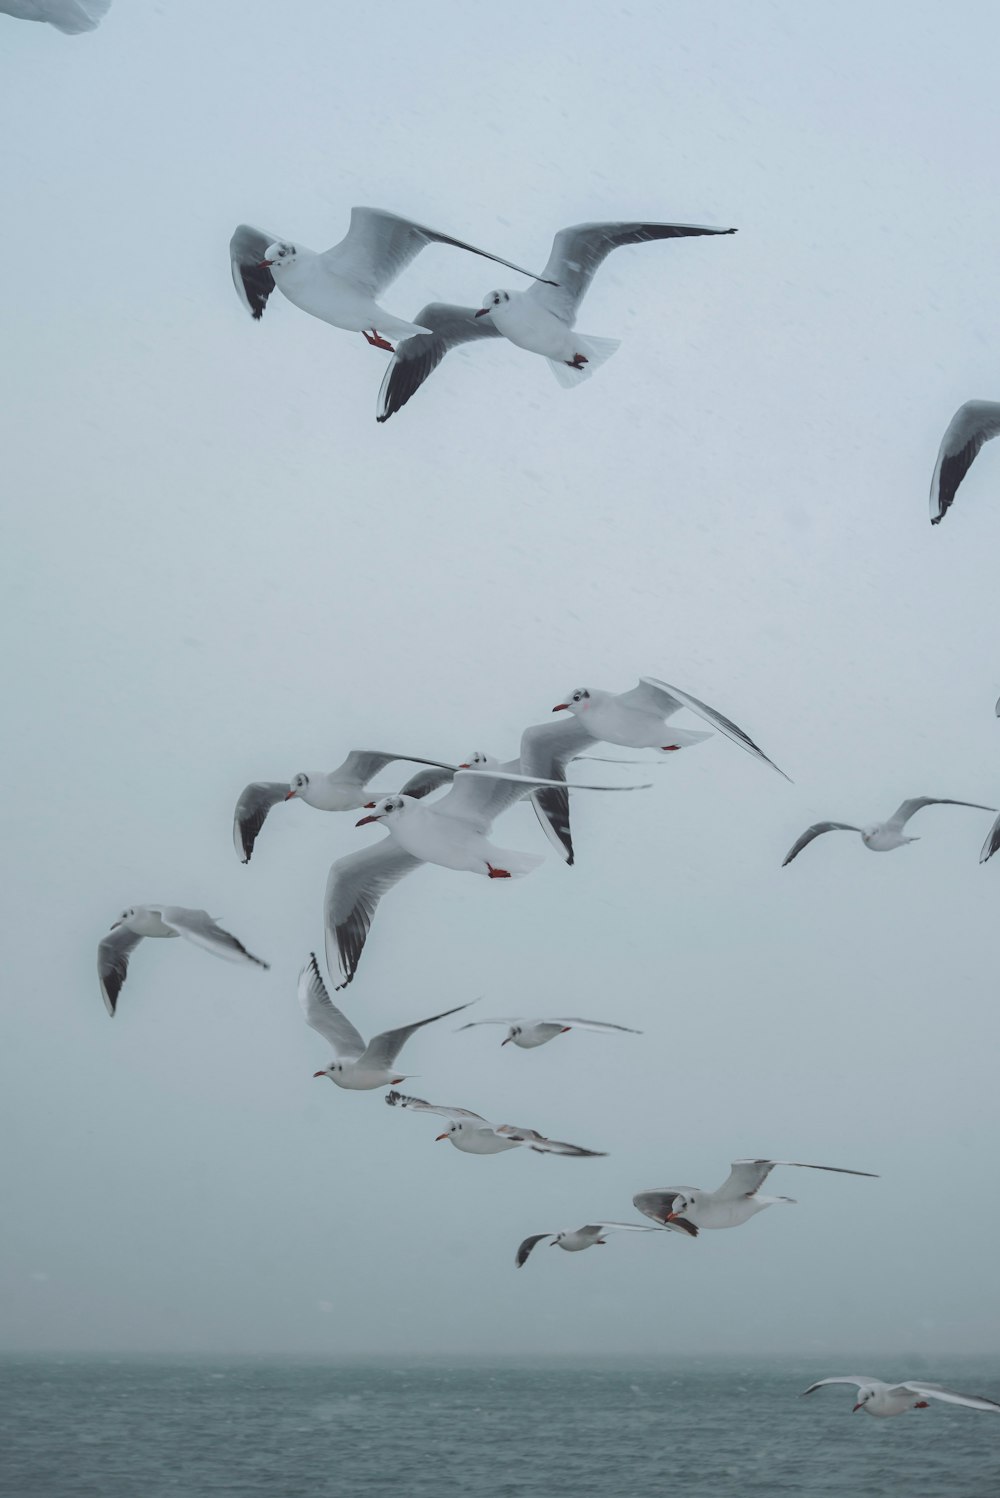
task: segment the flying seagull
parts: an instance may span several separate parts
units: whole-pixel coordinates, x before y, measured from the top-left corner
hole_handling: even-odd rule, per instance
[[[234,813],[233,838],[236,851],[242,862],[249,863],[257,837],[271,808],[278,803],[296,798],[315,808],[327,811],[346,811],[359,809],[368,801],[388,793],[367,791],[367,782],[387,765],[399,761],[434,767],[447,774],[434,778],[419,772],[403,788],[404,793],[418,799],[449,779],[455,767],[434,761],[382,751],[352,750],[340,766],[329,772],[299,772],[288,782],[255,782],[246,786],[240,796]]]
[[[736,229],[697,225],[637,222],[582,223],[557,232],[543,276],[524,292],[496,291],[488,293],[479,309],[440,303],[427,304],[416,316],[421,329],[400,344],[381,384],[376,419],[383,423],[406,403],[452,348],[475,339],[502,336],[523,349],[544,356],[561,386],[577,385],[617,350],[620,341],[579,335],[573,330],[580,305],[598,268],[612,250],[627,245],[663,239],[736,233]]]
[[[955,499],[958,488],[985,442],[1000,434],[1000,403],[981,401],[970,401],[961,406],[953,417],[942,439],[932,479],[930,495],[930,518],[933,525],[939,524]]]
[[[865,1375],[823,1378],[802,1392],[805,1396],[826,1385],[844,1384],[857,1387],[858,1396],[852,1412],[864,1410],[869,1416],[886,1418],[900,1415],[911,1409],[929,1408],[931,1399],[1000,1414],[1000,1402],[979,1396],[970,1396],[959,1393],[940,1385],[911,1380],[893,1384]]]
[[[674,1223],[683,1219],[696,1228],[717,1229],[738,1227],[759,1212],[776,1203],[794,1204],[794,1198],[759,1195],[759,1189],[775,1166],[780,1165],[877,1178],[873,1173],[797,1162],[762,1159],[742,1159],[733,1161],[728,1179],[715,1192],[688,1187],[656,1189],[640,1193],[633,1197],[633,1204],[644,1214],[661,1223]]]
[[[815,838],[833,830],[849,830],[859,833],[866,848],[874,852],[890,851],[919,839],[904,834],[903,829],[910,818],[925,806],[941,804],[955,805],[996,812],[996,808],[944,798],[917,797],[903,801],[888,821],[860,826],[829,821],[813,824],[798,838],[781,863],[785,867]]]
[[[605,1153],[550,1139],[532,1130],[509,1125],[493,1124],[478,1114],[464,1109],[436,1105],[391,1090],[384,1099],[388,1105],[430,1113],[449,1119],[448,1128],[436,1137],[437,1142],[446,1139],[458,1150],[477,1155],[492,1155],[523,1146],[536,1152],[574,1157],[600,1157]]]
[[[400,794],[375,803],[371,814],[358,820],[357,826],[383,822],[390,835],[381,844],[344,857],[332,864],[327,881],[325,913],[327,963],[332,973],[339,964],[344,987],[353,980],[379,900],[397,882],[425,862],[498,879],[525,876],[543,860],[537,855],[498,848],[488,840],[495,818],[539,786],[563,785],[559,782],[481,769],[456,771],[450,791],[431,804]],[[646,786],[574,786],[574,790],[625,791],[650,788]]]
[[[164,938],[183,937],[217,956],[233,961],[249,963],[268,970],[269,965],[248,951],[238,939],[218,925],[204,910],[164,905],[140,905],[124,910],[98,948],[98,973],[103,998],[109,1015],[114,1016],[119,995],[126,979],[130,955],[143,937]]]
[[[78,34],[96,29],[111,5],[111,0],[0,0],[0,11],[19,19],[48,23],[65,34]]]
[[[393,346],[384,335],[402,339],[428,330],[394,316],[378,306],[378,298],[427,244],[442,243],[490,259],[533,279],[533,273],[467,243],[388,212],[370,207],[353,207],[347,236],[332,248],[322,253],[245,224],[237,227],[230,242],[231,267],[237,295],[255,320],[259,320],[276,285],[295,306],[339,328],[362,333],[370,345],[392,352]]]
[[[536,1048],[573,1029],[607,1032],[613,1031],[638,1034],[643,1032],[618,1024],[571,1018],[546,1019],[504,1018],[487,1018],[471,1022],[458,1027],[459,1031],[483,1025],[500,1024],[508,1027],[508,1034],[501,1043],[501,1048],[510,1042],[523,1049]]]
[[[321,977],[315,955],[311,953],[309,961],[299,974],[298,995],[307,1023],[327,1040],[338,1058],[313,1074],[314,1078],[327,1077],[342,1088],[352,1090],[372,1090],[403,1082],[407,1074],[400,1074],[395,1066],[396,1058],[408,1038],[422,1027],[464,1010],[470,1003],[463,1004],[425,1019],[376,1035],[367,1043],[347,1018],[332,1002]]]
[[[521,1268],[525,1265],[533,1249],[547,1239],[551,1239],[550,1247],[559,1247],[568,1252],[579,1252],[596,1245],[606,1244],[608,1234],[619,1231],[656,1232],[663,1229],[632,1223],[612,1222],[588,1223],[575,1230],[532,1235],[524,1239],[518,1248],[515,1259],[516,1267]]]

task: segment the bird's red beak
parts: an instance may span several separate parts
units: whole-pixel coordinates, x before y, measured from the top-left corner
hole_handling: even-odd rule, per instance
[[[286,794],[284,798],[286,800],[294,798],[297,796],[297,792],[294,790],[289,790]]]
[[[501,1043],[502,1047],[503,1046],[510,1042],[514,1038],[508,1035]]]
[[[564,703],[555,706],[552,710],[553,713],[568,710],[569,705]]]
[[[485,307],[480,309],[476,311],[475,315],[476,319],[488,314],[492,309],[489,307]]]
[[[274,263],[269,260],[265,259],[257,263],[257,268],[268,268]]]
[[[853,1408],[852,1413],[860,1411],[863,1407],[862,1403],[858,1402]]]
[[[327,1074],[323,1071],[318,1071],[313,1074],[313,1079],[319,1078],[324,1076]]]
[[[472,767],[470,763],[460,763],[457,768],[461,770],[468,770]]]
[[[447,1131],[436,1136],[435,1142],[439,1142],[448,1138],[448,1134]]]
[[[367,824],[373,823],[379,820],[381,818],[371,815],[369,815],[362,818],[356,823],[356,827],[361,827]]]
[[[665,1222],[670,1222],[678,1219],[680,1214],[676,1212],[671,1212],[666,1215]]]

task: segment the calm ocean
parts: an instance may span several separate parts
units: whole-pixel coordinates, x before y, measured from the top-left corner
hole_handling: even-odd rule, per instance
[[[602,1364],[390,1362],[339,1365],[262,1360],[177,1361],[25,1358],[0,1362],[0,1490],[6,1498],[208,1498],[212,1495],[355,1498],[505,1498],[509,1495],[639,1498],[678,1493],[706,1498],[745,1498],[749,1495],[825,1495],[854,1498],[991,1498],[1000,1493],[1000,1417],[942,1405],[883,1422],[852,1413],[850,1389],[826,1389],[802,1401],[796,1395],[814,1378],[847,1369],[799,1360]],[[973,1393],[1000,1394],[1000,1360],[952,1360],[910,1372]],[[906,1377],[896,1366],[860,1370]]]

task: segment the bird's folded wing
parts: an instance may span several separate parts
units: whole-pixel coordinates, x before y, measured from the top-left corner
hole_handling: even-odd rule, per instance
[[[299,974],[298,995],[307,1023],[326,1039],[340,1059],[354,1061],[363,1055],[366,1048],[364,1039],[343,1013],[332,1003],[321,976],[315,954],[310,954],[310,959]]]

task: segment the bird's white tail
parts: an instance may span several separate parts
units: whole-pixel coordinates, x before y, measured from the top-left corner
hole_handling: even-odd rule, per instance
[[[620,346],[620,340],[580,336],[574,335],[574,351],[580,354],[587,362],[577,368],[563,361],[548,359],[548,364],[558,382],[565,388],[576,386],[591,375],[595,369],[607,361]]]
[[[503,877],[504,873],[510,877],[521,877],[531,872],[546,860],[542,855],[498,848],[494,848],[490,856],[490,866],[499,872],[491,877]]]

